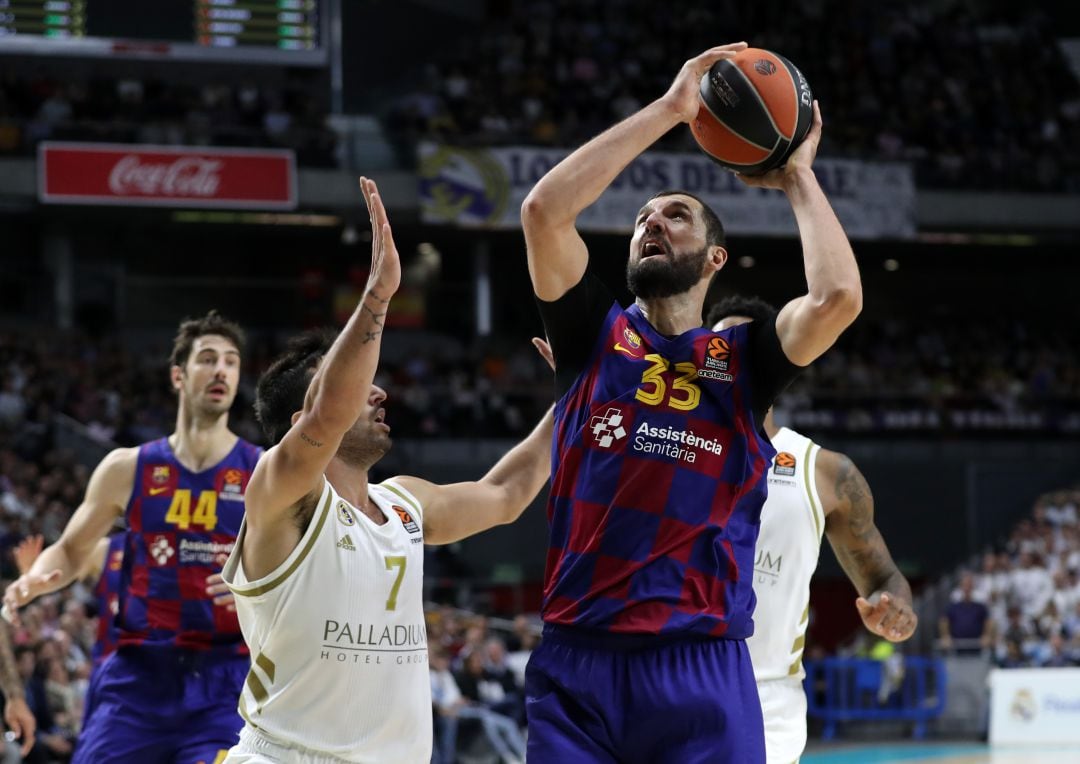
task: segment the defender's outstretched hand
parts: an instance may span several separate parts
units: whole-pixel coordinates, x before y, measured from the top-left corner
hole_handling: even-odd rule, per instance
[[[400,284],[401,274],[400,258],[394,242],[388,217],[375,182],[365,177],[360,177],[360,184],[369,213],[372,231],[372,246],[371,265],[367,291],[375,294],[381,300],[387,301],[397,290]]]

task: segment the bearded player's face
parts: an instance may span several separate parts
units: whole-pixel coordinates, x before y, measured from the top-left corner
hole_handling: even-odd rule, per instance
[[[641,299],[662,298],[686,292],[702,278],[709,249],[706,239],[706,227],[698,201],[680,194],[673,194],[652,199],[639,211],[631,241],[627,270],[627,284],[632,294]]]
[[[343,438],[338,450],[338,455],[346,462],[368,468],[376,463],[389,451],[392,444],[390,436],[390,427],[385,421],[386,411],[381,405],[387,398],[386,392],[376,385],[372,385],[365,410]]]

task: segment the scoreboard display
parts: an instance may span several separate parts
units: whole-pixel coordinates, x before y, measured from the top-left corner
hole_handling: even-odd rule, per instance
[[[249,61],[289,65],[326,63],[323,0],[0,0],[0,52],[42,55],[131,56],[137,57]]]

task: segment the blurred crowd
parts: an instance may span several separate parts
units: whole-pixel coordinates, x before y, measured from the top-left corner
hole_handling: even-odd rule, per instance
[[[1024,431],[1043,434],[1080,432],[1080,331],[1066,324],[1049,331],[1035,323],[980,316],[976,318],[863,321],[846,333],[835,347],[802,374],[777,403],[777,416],[791,426],[811,431],[874,432]],[[53,414],[62,414],[86,426],[86,434],[103,444],[134,445],[169,433],[175,421],[175,402],[162,355],[132,351],[117,341],[47,333],[0,334],[0,430],[18,434],[12,441],[24,458],[37,459],[51,446]],[[425,352],[387,353],[375,382],[388,391],[388,420],[401,438],[520,437],[529,431],[553,400],[552,373],[530,344],[492,340],[469,350],[450,340],[423,342]],[[263,442],[252,412],[254,382],[273,351],[273,342],[253,343],[231,420],[234,430],[252,442]]]
[[[77,79],[43,75],[27,76],[9,72],[0,77],[0,154],[30,154],[41,140],[61,140],[174,145],[294,148],[299,163],[310,166],[331,166],[335,165],[335,136],[325,125],[327,110],[308,87],[292,86],[207,84],[193,85],[138,77]]]
[[[976,569],[964,571],[939,622],[939,635],[943,648],[970,653],[990,653],[997,664],[1004,668],[1031,667],[1060,667],[1080,665],[1080,488],[1043,494],[1036,502],[1032,516],[1018,523],[1002,550],[986,552]]]
[[[428,647],[434,722],[433,764],[455,764],[460,752],[486,750],[495,753],[506,764],[525,761],[525,740],[524,673],[529,657],[539,640],[540,630],[539,620],[520,614],[511,622],[501,622],[503,628],[495,630],[487,617],[446,607],[430,609],[427,614]]]
[[[1033,4],[1018,5],[997,16],[972,3],[839,2],[749,3],[721,0],[674,12],[645,0],[507,0],[489,4],[489,14],[471,35],[427,68],[420,88],[395,104],[388,116],[389,134],[407,146],[422,138],[477,145],[522,143],[574,147],[663,94],[683,60],[723,41],[746,39],[754,46],[781,52],[803,70],[822,106],[826,127],[821,153],[826,155],[913,162],[923,187],[1080,192],[1080,157],[1068,148],[1080,142],[1080,87],[1059,47],[1054,22]],[[668,150],[693,149],[689,130],[675,130],[663,144]]]

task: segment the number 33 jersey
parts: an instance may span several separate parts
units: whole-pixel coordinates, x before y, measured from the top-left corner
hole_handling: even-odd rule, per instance
[[[425,762],[430,759],[432,738],[431,702],[422,588],[423,558],[422,508],[414,496],[392,481],[369,487],[369,497],[387,519],[380,526],[344,500],[326,480],[314,515],[295,549],[279,567],[257,581],[246,578],[240,557],[246,533],[243,529],[222,576],[235,594],[240,624],[252,654],[252,666],[239,702],[240,713],[249,724],[279,742],[357,762]]]
[[[553,474],[548,510],[550,530],[543,612],[545,622],[611,632],[744,638],[752,634],[754,548],[766,489],[765,474],[776,451],[759,432],[752,413],[749,324],[718,332],[698,328],[670,338],[656,332],[635,304],[626,310],[614,304],[607,315],[587,366],[555,407],[556,427],[552,456]]]
[[[174,647],[234,654],[246,654],[236,615],[224,607],[215,606],[206,591],[206,577],[219,572],[232,549],[243,518],[245,488],[262,450],[240,438],[226,457],[216,465],[200,472],[191,472],[178,461],[166,438],[143,444],[139,450],[132,494],[126,510],[127,530],[119,588],[116,623],[118,646]]]

